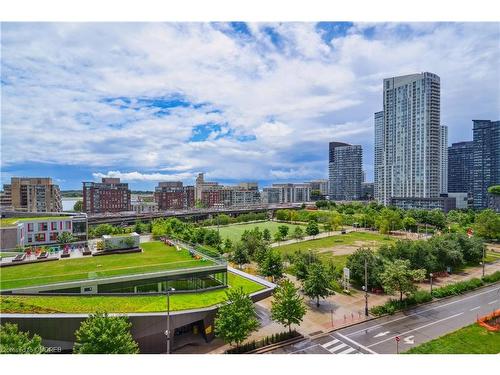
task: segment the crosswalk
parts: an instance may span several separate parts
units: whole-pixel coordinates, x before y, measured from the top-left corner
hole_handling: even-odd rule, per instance
[[[336,338],[326,343],[320,345],[322,347],[328,351],[333,354],[361,354],[358,350],[343,342]]]

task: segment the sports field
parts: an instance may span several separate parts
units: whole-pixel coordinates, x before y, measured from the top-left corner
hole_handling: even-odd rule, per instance
[[[143,253],[120,254],[92,257],[85,257],[65,259],[37,264],[29,264],[2,268],[0,276],[0,290],[64,282],[132,274],[198,267],[212,265],[212,262],[204,259],[198,260],[192,258],[186,249],[177,250],[160,242],[149,242],[140,244]]]
[[[85,296],[5,296],[0,296],[0,310],[4,313],[88,313],[102,311],[111,313],[156,312],[166,311],[166,296]],[[206,291],[207,292],[174,294],[170,298],[170,307],[172,311],[176,311],[208,307],[224,302],[226,298],[225,289]],[[230,287],[242,287],[245,292],[249,294],[264,289],[262,285],[228,271],[228,283]]]
[[[244,224],[233,224],[225,226],[221,226],[219,230],[222,239],[224,240],[228,238],[233,242],[239,241],[241,238],[241,236],[245,230],[251,230],[258,226],[261,231],[267,228],[270,231],[272,238],[277,231],[278,231],[278,227],[282,225],[289,227],[289,236],[291,235],[296,226],[300,226],[303,230],[305,235],[305,230],[306,226],[304,225],[289,224],[277,222],[269,221],[262,221],[264,222],[259,222]],[[212,229],[216,229],[218,227],[211,227]]]
[[[320,257],[328,259],[330,257],[346,256],[350,254],[360,247],[368,247],[375,249],[384,244],[390,244],[396,241],[394,238],[373,232],[358,232],[354,231],[346,234],[332,235],[332,236],[280,246],[275,248],[283,254],[292,254],[297,250],[306,251],[310,249],[317,252],[320,256]]]

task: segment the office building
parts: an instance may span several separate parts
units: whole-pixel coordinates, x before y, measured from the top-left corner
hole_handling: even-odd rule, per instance
[[[329,181],[330,187],[329,200],[338,200],[349,201],[361,199],[361,185],[363,176],[362,171],[362,149],[360,145],[352,145],[340,142],[329,142]]]
[[[83,182],[83,210],[87,213],[95,214],[119,212],[128,211],[132,211],[131,202],[131,193],[128,187],[128,183],[121,183],[119,178],[102,178],[102,182]]]
[[[184,186],[181,181],[171,181],[167,182],[159,182],[158,186],[155,188],[154,199],[158,206],[158,210],[173,210],[190,209],[195,206],[195,190],[194,186]]]
[[[257,205],[261,203],[261,198],[257,183],[248,183],[244,182],[234,186],[215,185],[210,187],[205,187],[201,192],[201,202],[203,206],[208,208],[213,207],[248,207]]]
[[[375,154],[376,158],[375,169],[375,193],[378,201],[386,205],[390,204],[415,205],[411,208],[425,208],[433,205],[431,200],[435,199],[435,206],[444,206],[440,198],[441,182],[441,154],[442,144],[440,120],[440,78],[434,74],[425,72],[418,74],[414,74],[384,79],[383,84],[383,113],[378,112],[375,117]]]
[[[446,213],[452,210],[456,209],[456,201],[455,197],[441,196],[443,197],[431,198],[422,198],[400,197],[392,197],[389,204],[406,210],[419,208],[417,209],[431,210],[438,209],[443,211]]]
[[[468,193],[472,194],[473,189],[474,169],[474,141],[467,141],[465,142],[461,142],[453,143],[448,149],[448,193]]]
[[[473,142],[474,146],[473,175],[473,204],[475,208],[482,209],[488,207],[489,199],[487,189],[491,186],[500,184],[500,121],[480,120],[473,120]]]
[[[316,179],[318,180],[313,180],[309,182],[307,182],[310,186],[311,187],[311,191],[319,191],[320,195],[322,196],[326,196],[329,194],[328,187],[328,179]]]
[[[448,191],[448,144],[447,146],[448,140],[448,126],[441,126],[440,143],[440,194],[446,194]]]
[[[466,192],[448,192],[447,195],[449,198],[453,198],[457,201],[455,203],[456,209],[468,209],[472,204],[471,194]]]
[[[53,183],[51,178],[45,177],[41,178],[37,177],[11,177],[11,184],[5,184],[3,188],[4,190],[1,199],[2,208],[7,208],[15,211],[28,212],[62,212],[62,203],[60,193],[59,186]]]

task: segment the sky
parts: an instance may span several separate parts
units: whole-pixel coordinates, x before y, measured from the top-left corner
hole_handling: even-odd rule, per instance
[[[338,141],[363,145],[363,165],[368,181],[373,181],[373,113],[382,109],[382,80],[387,77],[429,71],[441,77],[441,123],[449,127],[449,143],[472,139],[472,119],[500,119],[500,23],[304,23],[1,23],[1,183],[8,183],[11,176],[50,176],[64,189],[81,189],[81,181],[98,181],[102,177],[119,177],[134,190],[152,190],[158,181],[179,180],[191,185],[198,172],[205,172],[207,179],[229,184],[241,181],[258,181],[262,187],[275,182],[298,182],[327,177],[328,141]]]

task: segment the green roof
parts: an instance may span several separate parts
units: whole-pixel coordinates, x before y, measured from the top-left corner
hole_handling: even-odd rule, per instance
[[[23,217],[1,218],[0,221],[0,226],[4,227],[5,226],[13,226],[19,222],[37,220],[55,220],[71,218],[73,216],[67,215],[63,216],[51,216],[29,217]]]

